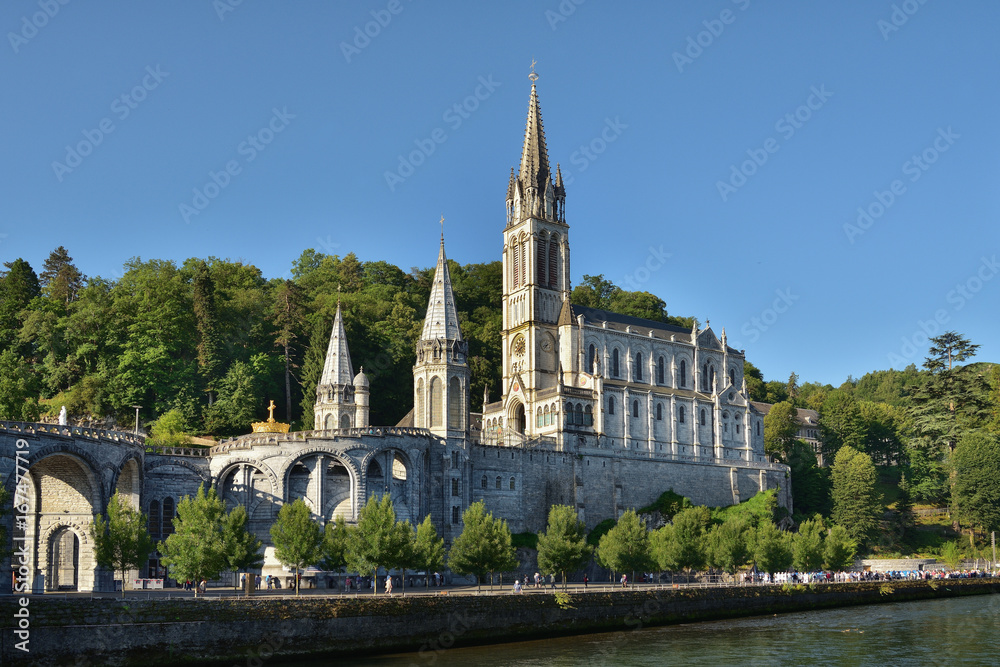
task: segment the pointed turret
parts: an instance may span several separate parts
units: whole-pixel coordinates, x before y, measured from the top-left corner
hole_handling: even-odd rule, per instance
[[[349,353],[346,336],[344,329],[340,303],[338,299],[337,309],[329,343],[323,370],[319,385],[353,385],[354,375]]]
[[[319,430],[346,429],[358,426],[366,426],[368,419],[368,394],[367,379],[362,372],[356,377],[353,370],[347,343],[340,303],[338,298],[338,304],[327,352],[321,377],[316,389],[317,397],[314,409],[314,429]],[[364,395],[363,405],[359,407],[354,399],[359,388]]]
[[[516,179],[509,183],[508,192],[508,224],[526,216],[560,222],[564,222],[563,212],[565,196],[561,174],[557,174],[557,184],[554,184],[549,162],[545,137],[535,81],[538,77],[533,71],[530,76],[532,84],[521,159]]]
[[[550,171],[544,132],[535,83],[532,82],[522,155],[520,164],[519,177],[522,184],[525,188],[534,187],[538,189],[539,194],[543,193],[549,183]]]
[[[442,234],[438,260],[421,337],[424,341],[440,339],[454,340],[461,341],[462,339],[445,251],[444,239]]]

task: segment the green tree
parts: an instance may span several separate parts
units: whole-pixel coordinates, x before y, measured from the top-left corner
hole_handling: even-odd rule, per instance
[[[857,543],[851,537],[847,529],[839,525],[834,525],[828,533],[824,541],[823,557],[824,563],[823,567],[828,570],[845,570],[853,566],[854,561],[857,550]]]
[[[177,447],[189,443],[189,437],[186,432],[186,426],[183,413],[177,409],[172,409],[163,414],[152,424],[151,433],[153,443],[159,446],[170,447]]]
[[[646,569],[651,564],[650,549],[650,536],[644,524],[634,510],[627,510],[614,527],[601,537],[596,553],[599,564],[615,572],[632,572],[632,582],[635,578],[634,572]]]
[[[705,529],[708,524],[710,517],[709,511],[704,505],[683,509],[672,518],[673,536],[671,542],[673,550],[672,559],[678,568],[685,570],[689,572],[699,570],[705,565],[706,559]]]
[[[197,332],[197,360],[198,370],[208,394],[208,404],[212,405],[223,366],[221,337],[215,298],[215,287],[208,264],[203,261],[198,263],[193,279],[192,289],[193,293],[192,302]]]
[[[720,524],[714,525],[706,536],[707,550],[707,561],[710,566],[720,569],[732,575],[745,566],[752,556],[749,535],[753,528],[747,520],[739,517],[733,517]]]
[[[176,506],[176,515],[173,520],[174,532],[158,545],[158,549],[162,557],[162,561],[169,569],[174,579],[199,582],[203,579],[215,579],[226,566],[226,560],[223,548],[222,522],[225,511],[225,504],[218,496],[214,487],[206,492],[202,484],[193,498],[189,496],[182,497]],[[194,592],[197,598],[197,585]]]
[[[566,505],[555,505],[550,508],[546,532],[538,534],[538,564],[543,573],[560,573],[565,587],[566,583],[566,573],[583,568],[590,560],[592,549],[586,542],[587,531],[583,522],[579,520],[574,507]]]
[[[872,539],[879,528],[884,508],[881,496],[877,489],[877,474],[870,457],[846,445],[837,454],[831,471],[833,508],[832,517],[834,522],[845,527],[853,540],[860,545],[865,545]]]
[[[302,290],[291,280],[286,280],[278,284],[274,294],[274,306],[272,312],[272,323],[275,329],[275,345],[281,349],[284,368],[286,420],[292,421],[292,387],[291,382],[293,369],[297,368],[295,344],[304,331],[305,321]]]
[[[849,446],[859,451],[863,450],[867,436],[861,410],[853,394],[837,389],[828,394],[820,410],[820,427],[824,458],[828,463],[844,445]]]
[[[767,396],[767,391],[762,373],[755,365],[748,361],[744,360],[744,379],[746,383],[750,400],[758,402],[766,402]]]
[[[278,514],[278,518],[271,527],[270,532],[276,558],[286,566],[293,568],[296,594],[299,595],[299,571],[322,560],[324,534],[319,525],[313,520],[310,510],[302,499],[298,498],[294,502],[284,504]]]
[[[960,568],[962,563],[963,558],[960,545],[957,541],[949,541],[944,544],[941,550],[941,558],[947,567],[952,570],[956,570]]]
[[[793,539],[792,549],[793,565],[799,572],[810,572],[818,570],[822,567],[824,561],[823,538],[824,527],[820,518],[803,521]]]
[[[41,292],[37,276],[28,262],[19,258],[11,262],[4,263],[8,270],[0,276],[0,351],[11,349],[17,342],[17,336],[26,316],[25,311],[34,298],[40,296]],[[30,356],[29,346],[21,345],[14,348],[14,352],[19,356]]]
[[[255,534],[248,529],[248,515],[244,506],[238,505],[222,518],[222,544],[227,566],[234,573],[234,587],[238,585],[238,573],[251,571],[262,567],[264,562],[263,543]]]
[[[477,501],[469,506],[463,514],[463,531],[454,541],[448,556],[448,562],[451,569],[458,574],[471,574],[477,577],[477,591],[481,589],[481,582],[483,577],[494,572],[511,570],[517,567],[516,553],[511,543],[511,536],[505,520],[494,518],[491,513],[486,512],[482,501]]]
[[[324,569],[339,572],[347,566],[347,553],[352,527],[348,526],[343,516],[337,516],[335,520],[327,522],[325,526],[323,543],[322,547],[323,553],[322,561]]]
[[[96,515],[90,527],[90,534],[93,540],[95,559],[100,566],[108,568],[121,575],[122,585],[122,597],[124,597],[128,572],[145,564],[156,546],[147,530],[147,517],[132,506],[128,499],[116,492],[109,501],[106,518],[100,514]]]
[[[952,501],[957,519],[965,526],[975,531],[988,533],[1000,529],[1000,438],[984,431],[973,431],[962,436],[951,459],[951,468],[954,473],[954,483],[952,489]]]
[[[360,573],[377,578],[378,568],[383,567],[388,570],[406,560],[410,528],[408,523],[398,523],[391,498],[387,493],[380,498],[372,496],[361,510],[356,528],[349,534],[346,558],[349,566]],[[379,582],[375,581],[372,594],[377,594]]]
[[[812,445],[802,440],[796,440],[792,445],[787,456],[787,462],[791,470],[793,506],[797,514],[808,516],[817,513],[828,515],[830,511],[830,490],[829,469],[820,468]]]
[[[764,444],[766,453],[780,460],[784,460],[796,438],[799,427],[796,408],[790,401],[783,401],[773,405],[764,418]]]
[[[84,277],[72,262],[72,258],[62,245],[53,250],[43,264],[43,270],[39,275],[39,283],[42,293],[54,301],[66,306],[76,299],[84,281]]]
[[[39,392],[38,379],[33,370],[31,364],[15,354],[14,350],[8,349],[0,353],[0,419],[9,420],[34,422],[38,421],[40,413],[38,398]]]
[[[429,587],[430,572],[442,569],[445,563],[445,554],[444,539],[439,537],[429,513],[422,522],[417,526],[414,547],[414,568],[425,570],[425,585]]]
[[[757,526],[754,537],[754,555],[758,568],[772,575],[777,572],[786,571],[792,564],[793,560],[790,534],[778,530],[772,522],[763,522]]]

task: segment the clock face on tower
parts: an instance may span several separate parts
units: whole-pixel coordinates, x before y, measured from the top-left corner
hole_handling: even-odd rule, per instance
[[[525,341],[524,337],[519,335],[514,341],[512,346],[512,350],[514,355],[519,358],[523,358],[525,351]]]

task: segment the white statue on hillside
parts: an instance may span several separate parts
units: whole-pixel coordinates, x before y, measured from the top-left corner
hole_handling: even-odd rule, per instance
[[[67,411],[65,407],[66,406],[62,406],[58,418],[58,423],[60,426],[64,426],[68,424],[67,417]]]

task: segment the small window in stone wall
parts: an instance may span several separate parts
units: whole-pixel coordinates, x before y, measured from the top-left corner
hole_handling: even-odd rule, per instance
[[[451,467],[456,470],[459,466],[459,452],[453,451],[451,454]]]
[[[456,506],[452,506],[452,511],[451,524],[458,524],[460,520],[460,507]]]
[[[487,489],[488,487],[488,480],[486,475],[483,475],[481,479],[481,488],[483,489]]]
[[[700,424],[702,425],[706,425],[706,412],[703,408],[700,412]]]
[[[499,476],[497,476],[495,482],[495,486],[498,491],[502,488],[502,478]]]
[[[658,420],[662,420],[662,404],[657,403],[656,414],[656,419]]]
[[[609,397],[608,402],[608,411],[611,415],[615,414],[615,408],[614,399],[613,397]]]
[[[460,495],[459,490],[459,479],[451,479],[451,491],[452,496],[456,496],[456,497]]]
[[[161,526],[161,533],[164,539],[173,533],[174,531],[172,520],[174,516],[174,500],[168,497],[163,500],[163,510]]]
[[[511,477],[509,481],[509,487],[511,491],[515,491],[515,478]]]

